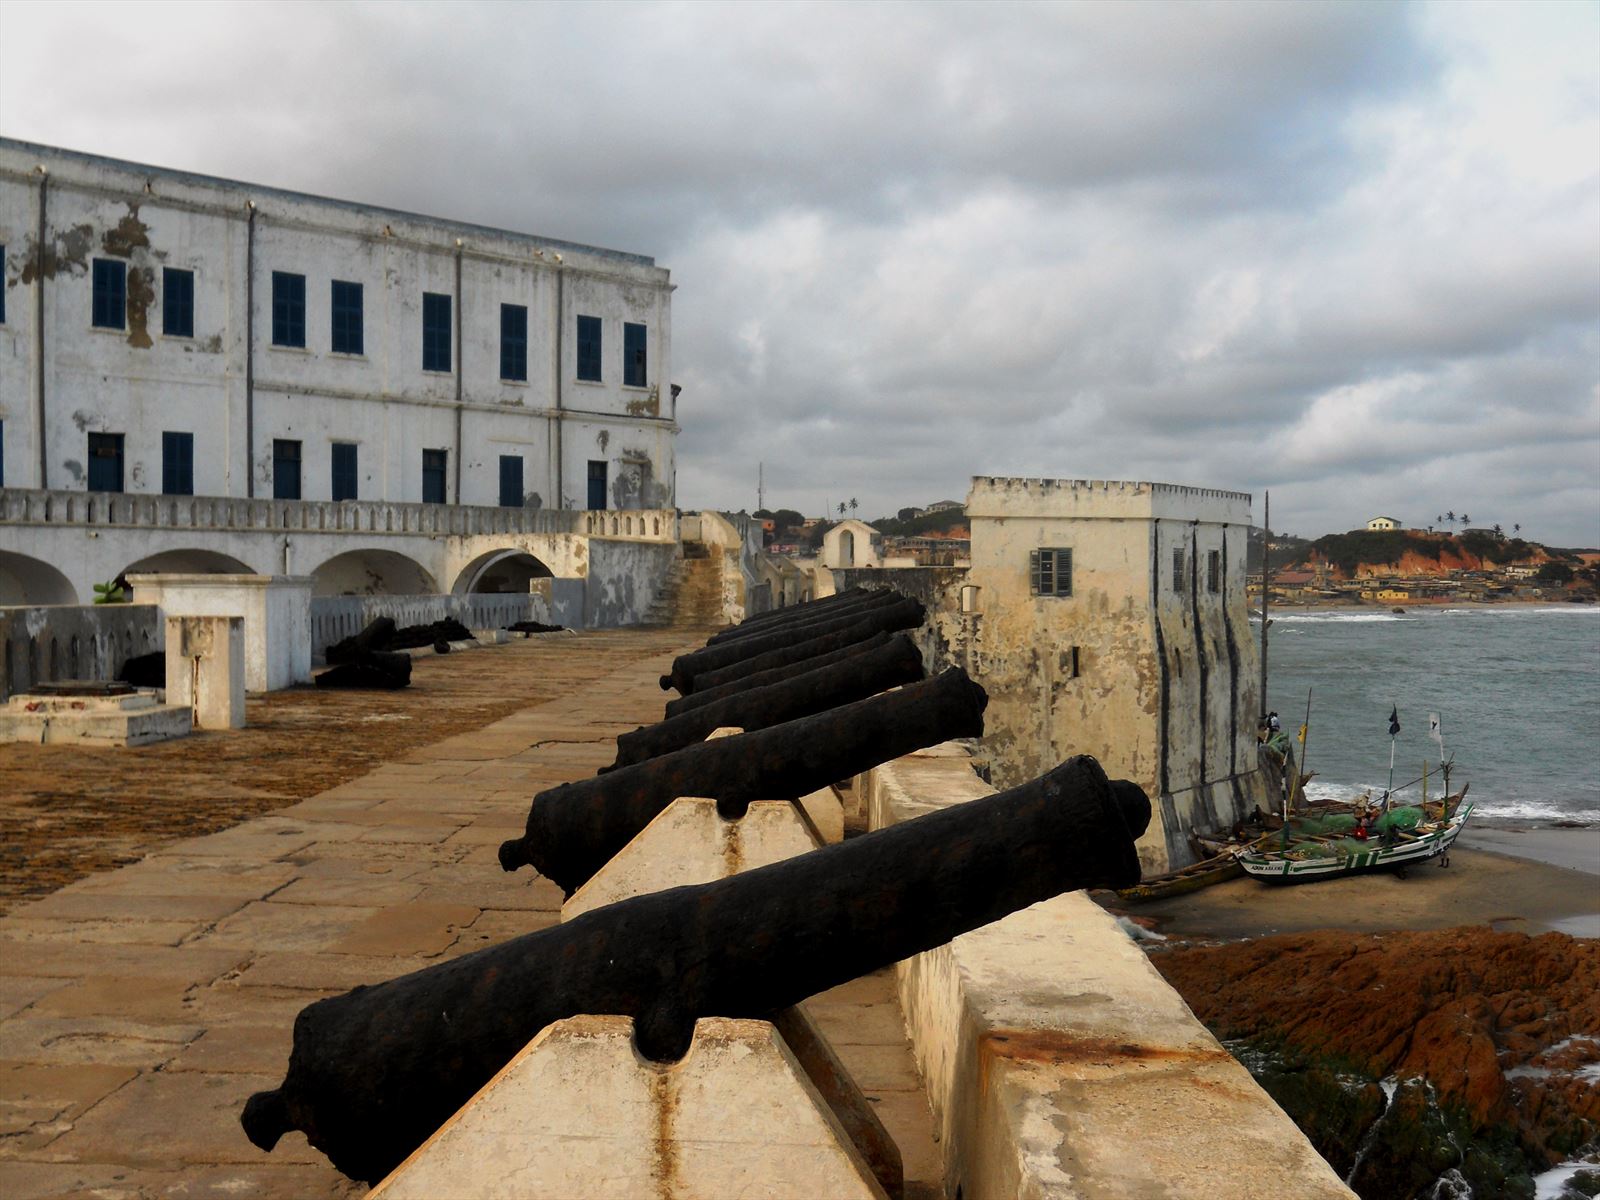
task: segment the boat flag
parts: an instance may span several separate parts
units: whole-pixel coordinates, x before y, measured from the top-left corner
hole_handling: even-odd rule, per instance
[[[1440,716],[1436,713],[1430,713],[1428,717],[1428,736],[1438,744],[1442,759],[1444,752]]]
[[[1397,710],[1397,706],[1392,706],[1391,714],[1389,720],[1389,733],[1391,737],[1397,736],[1400,731],[1400,725]]]

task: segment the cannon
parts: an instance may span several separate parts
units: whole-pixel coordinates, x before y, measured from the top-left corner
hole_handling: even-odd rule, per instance
[[[669,753],[704,740],[716,728],[735,725],[747,731],[762,729],[855,701],[896,686],[921,680],[925,674],[920,651],[902,634],[873,650],[841,663],[798,674],[770,686],[733,695],[653,725],[617,737],[618,754],[612,767],[605,768],[602,773]]]
[[[674,1062],[687,1051],[697,1017],[769,1018],[777,1010],[1064,892],[1084,887],[1128,887],[1141,877],[1134,841],[1149,821],[1150,805],[1137,784],[1108,780],[1094,759],[1079,756],[1020,788],[947,808],[855,839],[717,881],[643,895],[411,974],[313,1003],[297,1014],[288,1072],[280,1087],[251,1096],[240,1120],[252,1143],[270,1151],[282,1134],[297,1128],[346,1175],[375,1183],[406,1158],[547,1024],[584,1013],[633,1016],[639,1053],[654,1061]]]
[[[953,738],[981,735],[987,694],[957,667],[938,677],[769,728],[697,744],[599,776],[566,784],[538,794],[532,801],[523,836],[501,843],[498,861],[509,872],[529,863],[571,895],[677,797],[700,796],[718,800],[718,811],[728,821],[742,817],[753,799],[794,799],[901,755]]]
[[[895,636],[887,632],[880,632],[860,641],[849,641],[835,649],[800,659],[780,666],[743,675],[715,686],[698,689],[693,693],[668,701],[665,707],[665,715],[668,719],[731,695],[780,682],[796,675],[848,660],[858,655],[869,653],[888,643]]]
[[[710,646],[719,646],[754,636],[762,636],[780,631],[786,632],[824,621],[838,618],[848,613],[857,614],[906,598],[891,589],[879,589],[851,598],[847,601],[813,612],[799,607],[789,610],[794,615],[788,619],[763,623],[752,626],[741,624],[714,635],[706,643]]]
[[[792,645],[769,650],[696,675],[692,680],[693,694],[759,673],[800,663],[824,653],[867,640],[877,633],[916,628],[921,622],[921,605],[914,600],[905,602],[909,607],[903,609],[898,605],[871,614],[843,629]]]
[[[916,600],[902,598],[892,603],[876,605],[862,612],[848,611],[837,617],[750,637],[721,645],[710,646],[676,657],[669,673],[660,679],[662,690],[675,688],[684,696],[693,691],[699,676],[761,655],[790,649],[834,633],[858,629],[866,636],[881,630],[892,632],[921,625],[925,608]]]

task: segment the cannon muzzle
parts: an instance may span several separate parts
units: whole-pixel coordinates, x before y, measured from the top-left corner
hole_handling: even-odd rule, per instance
[[[1151,806],[1136,784],[1108,781],[1095,760],[1082,756],[1019,788],[937,811],[870,834],[707,884],[669,889],[598,908],[572,920],[417,972],[308,1005],[295,1019],[293,1049],[283,1085],[250,1098],[242,1121],[252,1141],[267,1149],[288,1129],[298,1129],[346,1175],[373,1182],[390,1172],[550,1022],[585,1013],[633,1016],[641,1055],[671,1062],[686,1052],[699,1017],[768,1018],[777,1010],[1069,890],[1132,885],[1140,875],[1134,841],[1149,820]]]

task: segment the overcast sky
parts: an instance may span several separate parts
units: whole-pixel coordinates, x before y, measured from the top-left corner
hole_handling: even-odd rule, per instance
[[[675,279],[673,377],[682,387],[678,498],[684,507],[755,508],[756,462],[765,461],[768,503],[814,513],[855,496],[865,517],[964,494],[971,474],[1143,479],[1252,491],[1272,490],[1274,528],[1314,537],[1386,513],[1422,525],[1449,509],[1557,544],[1600,546],[1600,6],[1590,3],[1443,4],[685,5],[30,5],[0,5],[0,131],[13,137],[652,254]]]

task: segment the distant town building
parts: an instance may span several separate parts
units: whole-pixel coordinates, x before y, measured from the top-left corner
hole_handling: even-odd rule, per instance
[[[964,506],[961,502],[953,500],[939,500],[928,505],[925,511],[926,514],[933,514],[951,510],[960,509]]]
[[[1377,516],[1366,522],[1366,530],[1371,531],[1387,531],[1396,530],[1401,527],[1400,519],[1389,516]]]

